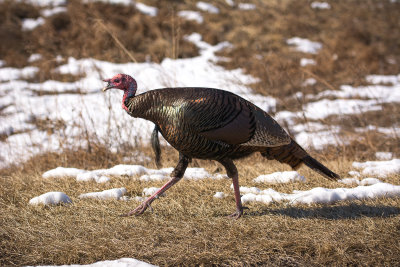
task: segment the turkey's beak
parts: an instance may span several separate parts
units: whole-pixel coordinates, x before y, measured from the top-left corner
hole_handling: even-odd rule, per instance
[[[103,81],[108,83],[107,86],[106,86],[101,90],[104,92],[107,90],[114,88],[114,85],[112,84],[110,79],[104,79]]]

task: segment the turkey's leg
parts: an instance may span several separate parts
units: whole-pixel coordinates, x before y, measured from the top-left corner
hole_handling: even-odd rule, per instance
[[[152,195],[135,209],[131,211],[124,215],[124,216],[139,215],[141,214],[149,207],[152,202],[180,180],[183,176],[188,165],[191,159],[187,157],[180,153],[179,156],[179,161],[177,165],[171,174],[172,177],[170,181],[169,181],[161,188],[155,193]]]
[[[242,205],[240,193],[239,188],[238,176],[238,172],[236,167],[231,159],[224,159],[219,161],[225,168],[227,172],[228,178],[229,176],[232,180],[234,189],[236,206],[236,212],[228,216],[237,219],[241,217],[242,216],[244,207]]]
[[[152,146],[155,156],[155,161],[157,168],[159,168],[160,169],[162,167],[161,162],[161,152],[159,140],[158,136],[159,128],[156,124],[155,126],[151,136],[151,142]]]

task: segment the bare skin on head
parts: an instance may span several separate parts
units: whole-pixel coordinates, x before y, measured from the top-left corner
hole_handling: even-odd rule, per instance
[[[126,216],[142,214],[150,206],[152,202],[181,179],[192,158],[215,160],[222,164],[226,170],[228,177],[232,179],[235,195],[236,211],[229,216],[238,219],[244,214],[239,189],[238,172],[233,160],[248,156],[256,152],[260,152],[262,156],[270,160],[274,159],[287,164],[296,169],[303,163],[327,178],[336,180],[340,177],[313,158],[291,138],[281,126],[268,114],[250,102],[233,93],[218,89],[197,87],[175,88],[166,88],[149,91],[136,96],[137,83],[131,76],[124,74],[117,74],[113,78],[103,80],[108,83],[102,90],[119,89],[124,91],[122,106],[130,116],[137,117],[152,121],[163,136],[179,153],[179,162],[171,174],[171,180],[136,208],[126,214]]]

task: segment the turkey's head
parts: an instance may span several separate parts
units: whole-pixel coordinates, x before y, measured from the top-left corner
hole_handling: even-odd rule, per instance
[[[118,74],[113,77],[114,78],[108,79],[104,79],[103,81],[108,83],[101,91],[105,91],[113,88],[122,90],[126,92],[128,91],[131,93],[135,93],[137,87],[136,82],[131,76],[124,74]]]

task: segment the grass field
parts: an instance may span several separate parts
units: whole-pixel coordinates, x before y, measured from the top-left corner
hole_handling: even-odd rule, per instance
[[[89,264],[97,261],[131,257],[161,266],[212,266],[322,266],[400,266],[400,198],[384,198],[343,202],[326,205],[319,204],[305,205],[249,203],[242,219],[232,220],[226,217],[236,209],[230,180],[181,181],[153,204],[154,212],[148,211],[137,217],[119,217],[140,203],[133,201],[100,201],[77,198],[80,193],[125,187],[129,196],[140,195],[144,187],[160,186],[165,182],[145,182],[124,177],[114,177],[108,184],[84,183],[69,179],[42,179],[42,173],[58,166],[88,169],[108,168],[121,163],[140,164],[155,169],[154,162],[137,155],[138,151],[153,159],[151,148],[132,140],[132,144],[120,143],[125,150],[113,151],[97,138],[82,134],[78,142],[86,143],[82,147],[38,154],[22,164],[16,164],[0,170],[0,265]],[[22,31],[21,26],[23,19],[39,17],[44,8],[14,1],[0,1],[0,58],[10,67],[20,68],[29,65],[38,67],[41,71],[25,81],[39,83],[49,80],[72,82],[84,75],[61,74],[53,71],[58,66],[65,63],[68,57],[89,58],[121,63],[148,60],[158,63],[167,58],[190,58],[199,55],[198,48],[183,37],[197,31],[206,42],[214,45],[228,40],[233,46],[217,53],[226,58],[218,64],[228,69],[240,68],[260,80],[249,86],[256,92],[279,99],[275,111],[298,111],[316,99],[306,98],[306,94],[316,95],[326,89],[337,90],[343,85],[359,86],[368,84],[365,77],[372,74],[398,75],[400,70],[400,4],[395,1],[329,1],[331,9],[318,10],[310,8],[311,1],[245,1],[257,5],[255,10],[241,10],[231,7],[224,1],[211,1],[220,11],[219,15],[201,11],[205,23],[200,24],[177,17],[177,11],[196,10],[196,1],[141,1],[158,9],[158,15],[153,17],[140,13],[135,7],[95,3],[85,4],[77,0],[68,1],[67,11],[46,18],[46,23],[30,31]],[[392,152],[394,157],[400,157],[400,137],[373,130],[358,132],[354,128],[372,125],[394,129],[399,127],[400,106],[398,101],[381,104],[383,109],[346,115],[333,115],[320,120],[301,117],[295,123],[316,122],[333,128],[340,127],[340,137],[352,136],[351,142],[342,146],[329,145],[320,150],[310,149],[312,155],[343,177],[348,176],[353,161],[375,160],[376,151]],[[286,166],[254,154],[248,158],[237,161],[240,185],[257,186],[252,180],[259,175],[290,169]],[[325,179],[303,166],[299,172],[307,178],[307,183],[261,184],[284,193],[318,187],[335,188],[348,186]],[[31,198],[49,191],[62,191],[72,198],[73,204],[49,207],[27,205]],[[323,48],[315,55],[304,55],[286,44],[286,39],[297,36],[324,43]],[[33,118],[31,122],[34,127],[50,135],[63,133],[64,121],[52,121],[45,118]],[[221,165],[213,161],[193,160],[191,167],[203,167],[210,173],[225,173]],[[163,167],[176,166],[178,155],[171,147],[163,146]],[[20,132],[0,132],[0,142],[4,142]],[[61,100],[68,92],[31,92],[43,96],[58,94]],[[384,182],[400,185],[399,174],[387,177]],[[300,59],[306,57],[315,60],[316,65],[300,66]],[[0,105],[0,122],[8,116],[7,105]],[[42,60],[29,64],[28,59],[34,53],[42,54]],[[228,197],[221,199],[212,198],[216,191],[227,193]],[[316,84],[303,84],[307,78],[315,78]],[[62,62],[54,60],[58,54],[64,58]],[[0,91],[0,97],[5,97],[8,91]],[[293,125],[282,125],[290,132]],[[302,91],[303,97],[292,97]],[[119,102],[110,105],[120,106]]]
[[[85,167],[91,159],[77,160],[78,152],[50,158],[38,157],[26,165],[27,170],[17,170],[2,176],[0,197],[2,208],[1,219],[1,265],[52,264],[85,264],[101,260],[131,257],[159,265],[283,265],[287,266],[320,265],[379,265],[394,266],[399,264],[400,210],[400,199],[381,199],[345,202],[329,205],[319,205],[249,204],[244,217],[238,220],[228,219],[227,215],[234,211],[234,199],[229,180],[182,181],[153,204],[154,212],[148,211],[140,217],[119,217],[139,204],[134,201],[103,201],[79,199],[76,192],[100,191],[109,188],[126,187],[130,196],[138,195],[144,187],[161,186],[163,182],[142,182],[121,177],[113,179],[109,184],[84,183],[69,179],[43,179],[41,165],[53,167],[62,162],[67,166]],[[257,155],[238,162],[241,185],[253,186],[252,178],[261,173],[267,173],[285,169],[280,163],[262,160]],[[307,177],[309,182],[267,186],[283,192],[290,192],[295,189],[304,190],[317,186],[336,187],[343,185],[322,178],[303,167],[299,171]],[[47,191],[63,191],[72,198],[73,204],[53,207],[37,207],[26,205],[31,197]],[[349,168],[350,162],[336,160],[327,162],[328,166],[343,175]],[[217,164],[205,161],[197,162],[211,172],[219,168]],[[163,157],[171,159],[162,163],[167,166],[172,165],[177,156],[172,150]],[[229,196],[223,199],[212,198],[216,191],[226,192]],[[399,180],[399,176],[387,180],[393,183]]]

